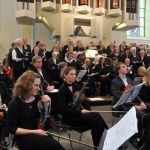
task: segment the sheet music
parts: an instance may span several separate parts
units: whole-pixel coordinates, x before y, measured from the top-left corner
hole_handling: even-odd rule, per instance
[[[58,91],[58,89],[54,89],[51,91],[46,90],[48,91],[46,92],[53,93],[57,93]]]
[[[98,72],[94,73],[92,73],[87,76],[91,77],[94,76],[98,74]]]
[[[91,101],[104,101],[104,99],[100,97],[95,97],[91,98],[87,98]]]
[[[101,143],[103,143],[103,141],[101,142],[100,142],[98,150],[116,150],[133,135],[138,132],[137,123],[136,112],[135,107],[132,107],[126,114],[118,123],[108,130],[107,131],[106,136],[104,141],[104,144],[102,147]]]
[[[128,103],[133,101],[139,92],[144,83],[143,83],[136,85],[132,87],[123,93],[123,94],[119,100],[113,107],[114,108],[115,108],[125,103]]]
[[[87,70],[80,70],[77,76],[77,78],[81,78],[86,74]]]

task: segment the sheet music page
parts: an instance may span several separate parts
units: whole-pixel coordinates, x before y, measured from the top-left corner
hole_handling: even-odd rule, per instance
[[[104,101],[104,98],[98,97],[95,97],[91,98],[87,98],[91,101]]]
[[[143,83],[136,85],[130,88],[129,90],[125,91],[119,100],[113,107],[113,108],[117,108],[116,107],[121,105],[125,103],[128,103],[133,101],[140,90],[144,83]]]
[[[77,78],[81,78],[86,74],[87,70],[80,70],[77,76]]]
[[[92,73],[87,76],[91,77],[94,76],[98,74],[98,72],[94,73]]]
[[[53,93],[57,93],[58,91],[58,89],[54,89],[51,91],[46,90],[48,91],[46,92]]]
[[[102,150],[116,150],[133,135],[138,132],[137,123],[136,112],[135,107],[132,107],[126,114],[118,123],[108,130],[107,131],[104,143],[103,148]]]

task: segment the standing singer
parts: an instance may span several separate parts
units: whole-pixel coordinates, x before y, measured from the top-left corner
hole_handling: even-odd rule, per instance
[[[64,72],[64,74],[65,82],[60,86],[58,96],[59,94],[59,99],[61,112],[63,117],[61,121],[71,126],[72,127],[78,127],[83,129],[83,131],[91,130],[94,146],[98,147],[100,140],[104,130],[108,128],[105,122],[101,116],[100,114],[96,113],[90,112],[86,109],[77,105],[77,106],[73,108],[70,104],[73,102],[74,98],[74,93],[80,89],[76,83],[75,84],[76,78],[76,69],[72,67],[68,67]],[[96,147],[95,150],[97,149]],[[79,104],[80,106],[80,103]]]

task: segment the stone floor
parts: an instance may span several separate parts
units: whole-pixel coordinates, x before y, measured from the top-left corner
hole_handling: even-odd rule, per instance
[[[82,135],[82,137],[81,141],[85,143],[91,144],[92,146],[93,142],[92,144],[92,140],[91,136],[90,131],[86,131],[88,132],[84,132]],[[112,117],[111,113],[101,113],[101,114],[109,127],[111,127],[112,121]],[[73,150],[93,150],[93,148],[83,145],[75,143],[73,143]],[[71,150],[70,141],[62,139],[60,139],[60,142],[65,149],[67,150]],[[108,105],[106,106],[92,106],[92,110],[103,110],[107,111],[105,110],[110,110],[110,106]],[[81,134],[75,131],[71,131],[71,137],[72,139],[79,140],[80,135]],[[128,144],[128,148],[125,150],[137,150],[130,144]],[[67,137],[68,137],[68,136],[67,132],[64,132],[60,135]],[[14,150],[18,150],[15,146],[13,149]],[[58,138],[55,139],[58,140]]]

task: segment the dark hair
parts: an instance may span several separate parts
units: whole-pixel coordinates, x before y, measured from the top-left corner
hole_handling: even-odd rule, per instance
[[[121,64],[122,65],[126,65],[122,62],[119,62],[116,68],[116,71],[119,71],[120,69]]]
[[[106,65],[110,65],[108,66],[112,65],[112,60],[113,59],[109,58],[106,57],[104,61],[105,66]]]
[[[40,41],[36,41],[35,45],[36,43],[36,45],[40,44]]]
[[[114,57],[113,56],[112,61],[118,60],[118,57]]]
[[[102,54],[104,52],[102,50],[98,49],[98,54]]]
[[[14,42],[13,43],[12,41],[11,46],[13,49],[16,45],[16,43]]]
[[[3,65],[7,62],[8,64],[8,59],[6,58],[4,58],[2,63]]]

